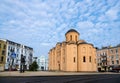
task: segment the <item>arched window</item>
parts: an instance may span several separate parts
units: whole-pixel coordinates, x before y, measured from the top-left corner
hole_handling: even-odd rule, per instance
[[[89,62],[91,62],[91,56],[89,56]]]
[[[83,62],[86,62],[86,59],[84,55],[83,60]]]
[[[76,34],[75,39],[77,42],[77,36]]]
[[[74,64],[76,61],[75,56],[73,59]]]
[[[89,49],[90,51],[88,52],[92,53],[92,48],[90,46]]]
[[[72,35],[70,35],[70,40],[72,40]]]

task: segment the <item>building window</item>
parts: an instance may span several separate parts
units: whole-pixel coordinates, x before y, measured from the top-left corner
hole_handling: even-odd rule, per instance
[[[23,49],[21,51],[23,54]]]
[[[116,54],[116,58],[118,61],[119,58],[118,54]]]
[[[107,63],[106,64],[107,66]]]
[[[18,53],[17,56],[18,58]]]
[[[86,59],[84,55],[83,60],[83,62],[86,62]]]
[[[5,55],[5,51],[3,49],[2,54],[3,55]]]
[[[6,45],[4,45],[3,49],[6,49]]]
[[[9,58],[7,58],[7,62],[9,62]]]
[[[114,61],[112,61],[112,64],[114,64]]]
[[[74,56],[73,60],[74,64],[76,60]]]
[[[26,59],[26,56],[24,56],[24,59]]]
[[[109,50],[111,51],[112,54],[113,52],[113,50]]]
[[[10,53],[8,51],[8,57]]]
[[[70,35],[70,40],[72,40],[72,35]]]
[[[112,55],[111,58],[112,61],[114,59],[114,55]]]
[[[103,52],[103,56],[105,56],[105,52]]]
[[[4,58],[4,57],[2,55],[1,60],[2,63]]]
[[[18,63],[18,60],[16,60],[16,63]]]
[[[119,64],[119,60],[116,60],[116,63]]]
[[[75,36],[75,40],[77,41],[77,36]]]
[[[89,62],[91,62],[91,56],[89,56]]]
[[[33,56],[31,52],[29,55],[31,58]]]
[[[19,49],[17,47],[17,52],[19,52]]]
[[[8,46],[8,50],[10,50],[10,46]]]
[[[10,51],[13,52],[14,52],[14,48],[11,47]]]
[[[118,49],[116,49],[116,53],[118,53]]]
[[[99,67],[99,62],[98,65]]]

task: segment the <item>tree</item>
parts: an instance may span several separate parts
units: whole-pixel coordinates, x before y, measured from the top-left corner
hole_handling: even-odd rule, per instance
[[[32,71],[37,71],[37,70],[39,67],[36,61],[35,61],[30,65],[29,70]]]

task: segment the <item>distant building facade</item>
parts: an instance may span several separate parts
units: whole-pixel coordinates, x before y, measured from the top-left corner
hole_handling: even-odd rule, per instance
[[[5,67],[4,69],[5,66],[6,58],[6,53],[7,45],[6,41],[2,40],[0,40],[0,71],[4,71]]]
[[[48,60],[45,56],[41,56],[37,58],[37,63],[39,66],[38,70],[42,70],[43,71],[48,70]]]
[[[120,45],[118,45],[113,47],[107,46],[109,47],[104,47],[101,49],[97,49],[97,58],[98,70],[102,70],[107,71],[111,70],[116,67],[119,66],[120,66]]]
[[[25,59],[25,69],[29,69],[29,66],[32,62],[33,52],[33,48],[20,44],[9,40],[1,39],[0,40],[5,42],[6,44],[5,57],[4,70],[5,70],[20,69],[21,59],[22,54],[23,55]]]
[[[52,48],[49,52],[49,70],[66,71],[85,71],[90,72],[97,71],[96,53],[96,50],[92,44],[88,43],[87,42],[83,40],[79,40],[79,38],[80,34],[75,30],[73,29],[71,29],[65,34],[66,40],[60,43],[57,43],[55,47]]]

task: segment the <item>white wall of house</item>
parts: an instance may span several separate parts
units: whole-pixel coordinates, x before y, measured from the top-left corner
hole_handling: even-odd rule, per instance
[[[39,65],[39,69],[37,70],[44,70],[42,71],[47,70],[48,70],[48,58],[47,60],[46,56],[41,56],[37,58],[37,64]]]
[[[32,62],[33,52],[33,48],[20,44],[16,43],[12,41],[7,40],[7,49],[6,53],[7,51],[6,56],[6,61],[5,68],[6,70],[10,68],[11,65],[13,69],[20,69],[21,59],[21,58],[22,53],[24,57],[25,55],[25,62],[26,60],[25,64],[27,69],[29,69],[29,66]],[[13,52],[16,54],[16,57],[12,58],[11,55]]]

